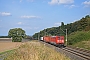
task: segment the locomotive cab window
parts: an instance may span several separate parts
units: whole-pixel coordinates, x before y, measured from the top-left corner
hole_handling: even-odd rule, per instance
[[[60,36],[59,38],[58,36],[58,40],[61,40]]]
[[[63,40],[63,38],[60,39]]]

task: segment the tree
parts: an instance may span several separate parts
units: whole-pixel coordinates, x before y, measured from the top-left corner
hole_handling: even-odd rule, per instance
[[[90,18],[90,16],[88,15],[86,15],[85,18]]]
[[[61,22],[61,26],[64,26],[64,22]]]
[[[13,28],[15,29],[10,29],[8,33],[8,36],[12,37],[12,42],[21,42],[23,38],[27,37],[26,36],[25,31],[20,28]]]

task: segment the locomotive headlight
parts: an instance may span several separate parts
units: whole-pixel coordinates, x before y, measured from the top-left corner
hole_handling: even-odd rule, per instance
[[[64,43],[64,40],[61,41]]]
[[[59,42],[59,40],[56,41]]]

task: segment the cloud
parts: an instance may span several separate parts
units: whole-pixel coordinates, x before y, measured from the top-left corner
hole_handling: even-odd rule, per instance
[[[75,7],[80,7],[78,6],[77,6],[73,4],[71,5],[64,5],[64,7],[74,8]]]
[[[84,1],[86,2],[81,3],[85,5],[85,7],[90,7],[90,1]]]
[[[41,18],[38,16],[27,16],[23,15],[25,16],[21,16],[21,18],[29,18],[27,19],[34,18]]]
[[[79,6],[72,4],[68,5],[64,5],[64,7],[71,8],[69,9],[74,8],[80,7]]]
[[[47,2],[51,5],[58,4],[70,4],[74,3],[74,0],[51,0],[51,2]]]
[[[0,15],[3,16],[11,16],[11,13],[7,12],[0,12]]]
[[[74,5],[70,5],[69,9],[70,8],[77,7]]]
[[[24,23],[21,22],[16,23],[20,25]]]

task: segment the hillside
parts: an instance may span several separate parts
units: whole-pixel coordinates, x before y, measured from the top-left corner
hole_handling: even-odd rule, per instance
[[[71,45],[77,47],[88,49],[90,50],[90,31],[76,31],[78,32],[74,32],[68,35],[68,45]]]
[[[81,18],[81,19],[69,24],[65,25],[64,26],[64,22],[61,22],[61,26],[57,27],[48,28],[43,30],[39,32],[34,34],[33,37],[36,39],[38,39],[37,35],[38,36],[39,34],[39,37],[47,35],[51,36],[60,35],[58,36],[63,35],[65,36],[65,29],[69,30],[68,31],[68,45],[72,45],[78,47],[89,49],[90,49],[89,42],[90,44],[90,16],[88,15],[86,16]]]

